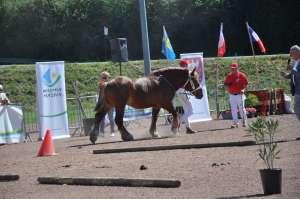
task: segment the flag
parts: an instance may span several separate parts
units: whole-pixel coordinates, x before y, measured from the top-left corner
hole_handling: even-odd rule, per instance
[[[175,52],[174,51],[172,47],[166,31],[164,25],[163,28],[163,33],[162,48],[161,52],[163,53],[168,60],[174,61],[176,58]]]
[[[223,32],[223,23],[221,23],[220,30],[219,40],[218,45],[218,57],[223,57],[226,51],[226,46],[224,37]]]
[[[250,34],[250,39],[252,43],[257,43],[262,53],[266,53],[266,49],[265,49],[264,45],[259,37],[255,31],[247,24],[248,30],[249,36]]]

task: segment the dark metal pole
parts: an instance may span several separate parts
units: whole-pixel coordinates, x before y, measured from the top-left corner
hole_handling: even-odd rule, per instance
[[[149,46],[148,32],[147,23],[146,11],[145,0],[139,0],[140,14],[141,27],[142,37],[143,48],[144,64],[144,74],[145,76],[149,74],[151,71],[150,55]]]

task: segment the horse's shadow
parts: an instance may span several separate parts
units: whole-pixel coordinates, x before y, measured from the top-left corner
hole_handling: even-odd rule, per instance
[[[162,137],[155,138],[151,137],[146,137],[134,139],[133,141],[126,141],[120,140],[105,142],[101,142],[93,144],[92,143],[86,144],[74,145],[68,146],[71,148],[80,148],[88,146],[99,145],[99,144],[103,145],[108,144],[120,143],[127,142],[144,141],[145,140],[160,139],[173,138],[173,136],[164,136]]]
[[[101,142],[93,144],[91,143],[86,144],[74,145],[68,146],[71,148],[80,148],[88,146],[99,145],[99,144],[103,145],[106,144],[112,144],[117,143],[126,142],[128,141],[118,140],[114,140],[116,141]],[[158,138],[148,137],[143,137],[134,139],[133,141],[140,141],[156,139],[161,139],[172,138],[175,136],[163,136]],[[204,130],[196,131],[196,133],[207,132],[213,131],[226,130],[231,129],[230,127],[228,128],[220,128]],[[131,140],[130,142],[132,142]]]

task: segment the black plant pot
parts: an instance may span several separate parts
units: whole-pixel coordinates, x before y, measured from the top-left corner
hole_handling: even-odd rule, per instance
[[[266,195],[275,194],[279,194],[281,193],[282,183],[282,170],[280,169],[261,169],[260,172],[262,183],[263,188],[265,196]]]

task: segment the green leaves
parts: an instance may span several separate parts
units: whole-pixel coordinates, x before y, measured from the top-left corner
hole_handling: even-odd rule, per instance
[[[248,94],[246,99],[245,101],[246,107],[253,107],[259,105],[260,105],[260,101],[258,100],[257,96],[254,96],[256,95],[249,93],[251,94]]]
[[[274,159],[279,159],[279,155],[280,151],[277,147],[277,143],[274,140],[275,134],[278,128],[279,124],[278,120],[275,120],[271,118],[269,119],[264,118],[266,117],[258,117],[255,121],[250,124],[248,130],[253,134],[257,144],[258,144],[260,148],[258,150],[259,154],[259,157],[263,160],[268,169],[273,169],[274,167]]]

